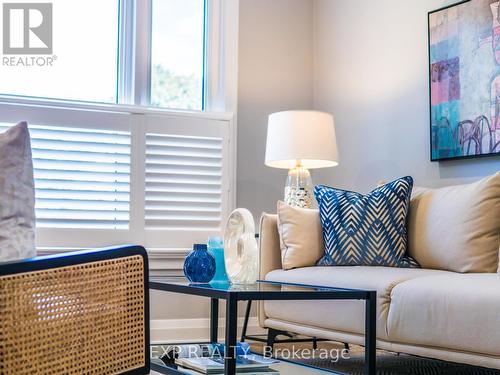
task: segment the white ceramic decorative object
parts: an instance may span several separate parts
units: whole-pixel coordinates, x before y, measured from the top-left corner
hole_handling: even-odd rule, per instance
[[[258,246],[255,237],[255,225],[252,213],[243,208],[238,208],[231,213],[226,223],[224,237],[224,254],[226,271],[229,279],[232,284],[252,284],[257,281],[259,272],[259,259]]]

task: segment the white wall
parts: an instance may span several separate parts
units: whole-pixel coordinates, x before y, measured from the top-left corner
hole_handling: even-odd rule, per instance
[[[315,182],[364,191],[370,191],[380,179],[388,180],[405,175],[413,176],[416,184],[426,186],[440,186],[472,181],[500,170],[500,157],[436,163],[429,161],[429,115],[428,92],[427,12],[457,2],[453,0],[381,0],[363,1],[341,0],[315,0],[314,19],[314,108],[331,112],[335,117],[338,143],[341,161],[339,167],[323,170],[315,175]]]
[[[264,165],[267,124],[267,116],[273,112],[290,109],[310,109],[313,105],[313,49],[312,40],[313,0],[241,0],[240,5],[238,126],[237,206],[249,208],[257,221],[263,211],[276,212],[276,201],[282,197],[287,171],[269,168]]]

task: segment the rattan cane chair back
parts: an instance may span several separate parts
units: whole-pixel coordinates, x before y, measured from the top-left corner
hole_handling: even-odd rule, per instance
[[[66,266],[61,257],[54,259],[59,262],[55,267],[40,269],[0,276],[0,375],[39,374],[107,374],[142,373],[137,369],[145,369],[149,364],[147,345],[149,340],[148,332],[147,287],[147,259],[142,252],[134,254],[133,247],[128,247],[129,257],[115,250],[103,251],[104,256],[89,259],[80,255]],[[118,254],[122,256],[113,258]]]

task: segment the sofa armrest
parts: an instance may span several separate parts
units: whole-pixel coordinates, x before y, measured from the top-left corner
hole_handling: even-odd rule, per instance
[[[260,265],[259,278],[263,281],[268,273],[274,270],[282,268],[281,253],[279,236],[277,224],[277,215],[263,213],[261,217],[259,233],[260,240],[259,244],[260,260]],[[260,302],[258,308],[259,324],[264,328],[264,322],[266,318],[263,306],[263,302]]]
[[[118,248],[76,252],[45,256],[0,264],[0,366],[5,374],[46,373],[87,373],[92,370],[118,374],[149,374],[150,361],[149,348],[149,309],[148,262],[146,250],[139,246],[123,246]]]

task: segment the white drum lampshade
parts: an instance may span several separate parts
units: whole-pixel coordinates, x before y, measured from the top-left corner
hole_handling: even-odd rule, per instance
[[[293,206],[304,207],[311,207],[313,202],[311,178],[308,169],[331,167],[338,165],[338,155],[333,116],[325,112],[313,111],[285,111],[271,114],[269,118],[265,162],[267,166],[276,168],[289,169],[289,173],[285,190],[285,202]]]

